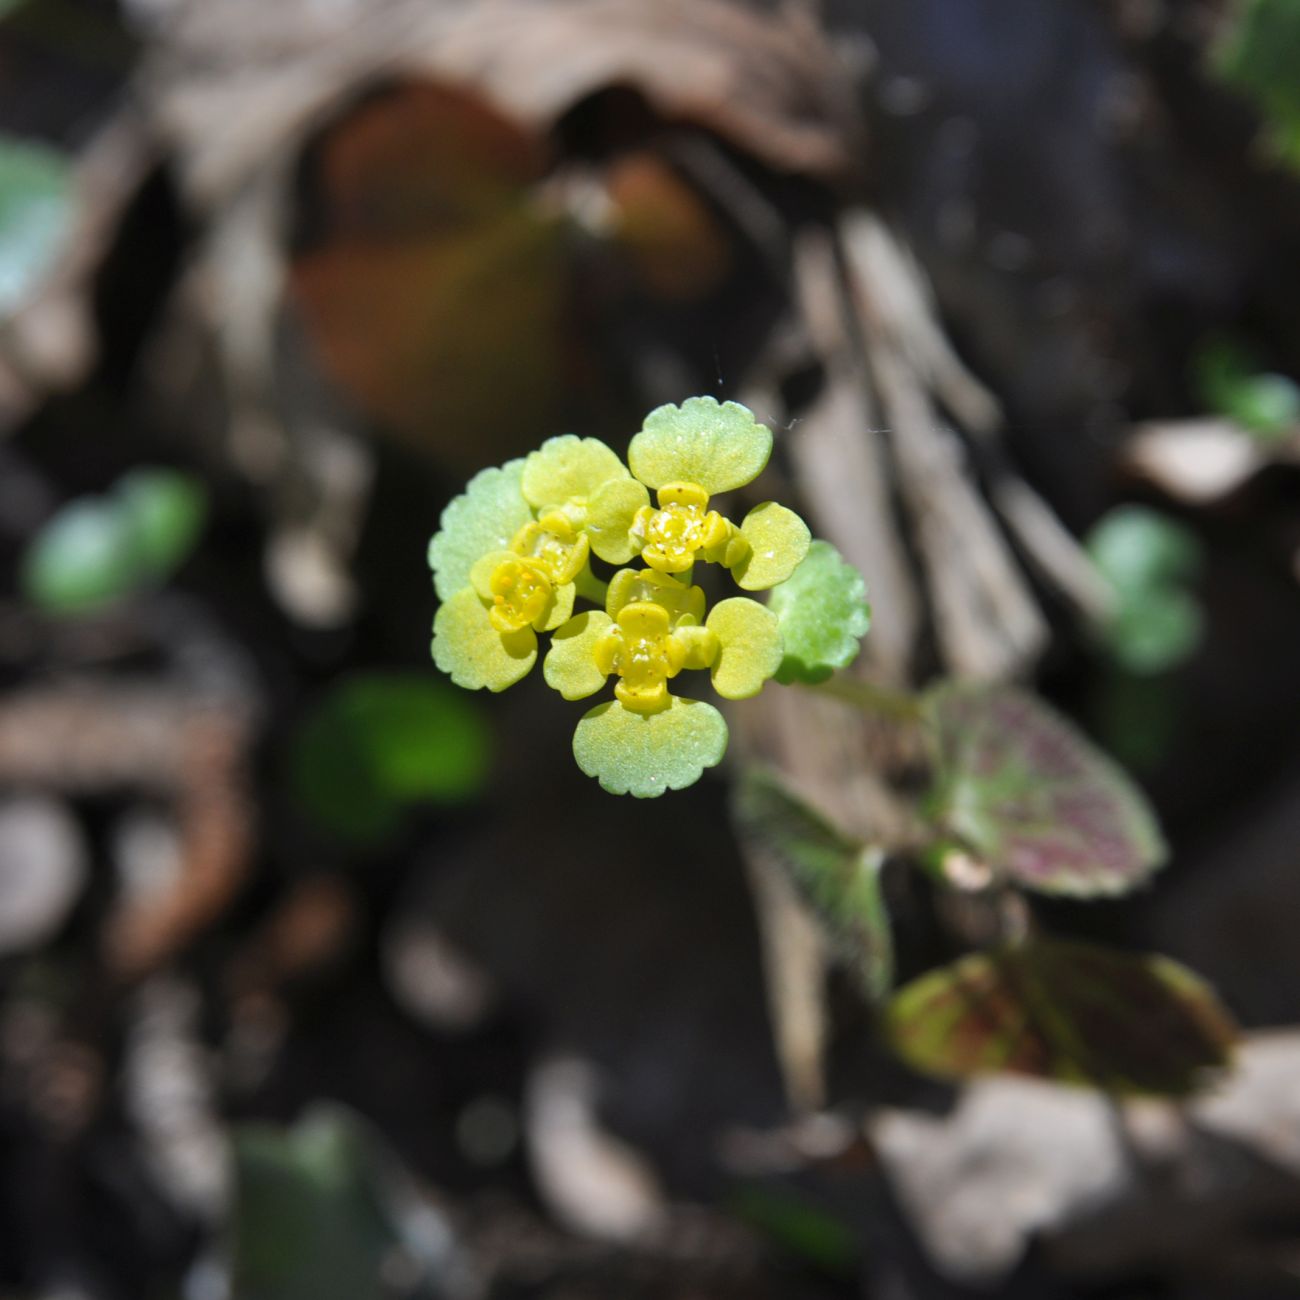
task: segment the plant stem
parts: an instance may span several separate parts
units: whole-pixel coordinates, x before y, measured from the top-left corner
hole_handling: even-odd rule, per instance
[[[888,719],[909,722],[918,720],[921,712],[921,702],[918,694],[886,687],[858,678],[835,676],[819,684],[797,683],[808,689],[852,704],[864,712]]]

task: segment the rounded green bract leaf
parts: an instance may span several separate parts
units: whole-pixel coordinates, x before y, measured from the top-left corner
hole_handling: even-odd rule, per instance
[[[768,608],[748,598],[736,597],[719,602],[708,615],[706,626],[718,639],[718,651],[712,667],[712,682],[715,690],[726,699],[743,699],[758,694],[766,680],[773,676],[782,662],[782,641],[778,619]]]
[[[430,542],[428,557],[434,576],[435,588],[440,599],[446,602],[469,585],[471,571],[476,561],[489,552],[506,550],[517,531],[533,517],[521,489],[524,461],[519,458],[501,467],[484,469],[470,481],[465,492],[449,503],[442,515],[439,529]]]
[[[496,693],[519,681],[532,667],[537,655],[537,636],[531,627],[511,634],[498,633],[489,620],[487,608],[471,587],[466,587],[441,605],[435,617],[432,651],[435,664],[458,685],[467,689],[488,689]]]
[[[596,438],[583,438],[570,434],[549,439],[525,459],[522,480],[522,491],[525,498],[533,507],[558,506],[577,500],[588,500],[606,483],[630,478],[628,471],[616,454],[605,444]]]
[[[823,681],[836,670],[851,665],[870,626],[871,612],[864,579],[828,541],[812,541],[806,556],[787,581],[773,588],[769,597],[769,608],[778,616],[785,656],[775,676],[781,683]]]
[[[810,530],[798,514],[775,502],[769,501],[756,506],[746,517],[741,526],[741,535],[749,546],[744,556],[732,569],[733,576],[742,589],[756,591],[769,589],[787,580],[808,554],[811,540]]]
[[[696,483],[712,494],[728,491],[752,481],[765,468],[772,449],[772,435],[746,407],[734,402],[719,403],[709,396],[687,399],[681,406],[665,405],[650,413],[629,447],[628,459],[634,476],[652,489],[674,482]]]
[[[589,500],[586,529],[592,549],[600,559],[612,564],[625,564],[640,553],[641,541],[629,534],[638,510],[649,505],[649,493],[643,484],[630,477],[605,483]]]
[[[601,611],[585,611],[569,620],[555,632],[543,665],[545,681],[567,700],[581,699],[593,694],[605,684],[606,676],[596,664],[595,646],[613,625],[613,621]]]
[[[599,705],[583,716],[574,734],[573,750],[579,767],[610,793],[650,798],[695,784],[705,769],[716,765],[724,756],[728,738],[727,724],[716,708],[704,702],[673,697],[669,708],[655,714],[636,714],[614,701]]]

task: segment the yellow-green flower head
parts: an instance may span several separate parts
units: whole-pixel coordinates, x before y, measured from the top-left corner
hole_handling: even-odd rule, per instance
[[[753,508],[739,527],[710,507],[711,497],[747,485],[763,471],[772,451],[772,435],[745,407],[705,396],[653,410],[630,443],[628,458],[634,481],[603,499],[592,546],[603,557],[602,544],[625,560],[638,555],[647,566],[664,574],[688,574],[697,561],[723,564],[744,590],[765,590],[787,579],[807,553],[811,534],[797,514],[771,501]],[[656,503],[651,506],[648,489],[656,490]]]
[[[673,696],[667,684],[685,669],[709,669],[715,690],[725,698],[740,699],[755,695],[782,664],[782,643],[777,617],[757,602],[741,596],[722,601],[705,617],[704,591],[651,569],[619,571],[609,583],[605,612],[590,611],[571,618],[556,631],[544,664],[545,679],[568,700],[594,695],[611,676],[616,677],[614,701],[591,710],[580,722],[573,747],[580,766],[610,791],[649,797],[695,782],[704,768],[719,762],[725,750],[728,730],[720,714],[710,705]]]
[[[481,472],[445,510],[428,552],[437,591],[443,602],[435,619],[433,649],[434,661],[461,687],[501,691],[527,674],[537,657],[537,632],[551,631],[571,615],[578,586],[593,594],[601,588],[589,571],[590,540],[585,529],[591,503],[617,497],[618,485],[633,483],[627,469],[613,452],[599,441],[567,435],[551,439],[527,458]]]

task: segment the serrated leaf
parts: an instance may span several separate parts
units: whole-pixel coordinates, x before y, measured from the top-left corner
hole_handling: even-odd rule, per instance
[[[407,809],[423,803],[454,804],[470,798],[482,785],[489,772],[489,737],[478,708],[466,696],[425,675],[362,675],[333,688],[294,737],[292,756],[293,786],[302,805],[323,828],[350,840],[369,843],[393,831]]]
[[[69,233],[72,213],[72,171],[64,155],[41,145],[0,135],[0,318],[10,313],[21,304],[53,262]]]
[[[1156,822],[1143,796],[1120,768],[1098,750],[1072,726],[1031,695],[1010,688],[948,683],[928,693],[922,704],[934,747],[935,779],[928,806],[941,832],[963,842],[998,874],[1020,886],[1046,893],[1092,896],[1126,892],[1145,879],[1165,861],[1166,849]]]
[[[914,980],[895,995],[887,1012],[887,1031],[894,1047],[916,1070],[958,1080],[985,1073],[1006,1072],[1101,1088],[1115,1094],[1187,1095],[1204,1082],[1207,1072],[1227,1066],[1237,1029],[1209,986],[1185,968],[1163,957],[1123,953],[1080,943],[1037,940],[971,956]]]
[[[797,681],[815,683],[827,679],[835,670],[851,665],[870,626],[871,613],[863,577],[829,542],[813,540],[806,556],[787,581],[772,589],[768,604],[779,620],[785,655],[775,680],[786,684]]]
[[[785,787],[774,775],[752,768],[737,782],[732,810],[741,834],[753,849],[777,864],[790,878],[826,928],[837,958],[851,971],[869,999],[884,997],[893,979],[893,953],[891,928],[880,887],[881,852],[845,835]]]
[[[443,1220],[425,1203],[378,1135],[358,1117],[338,1106],[317,1106],[290,1129],[251,1123],[234,1128],[235,1207],[231,1248],[232,1292],[242,1300],[315,1300],[336,1296],[356,1300],[420,1300],[444,1294],[445,1275],[455,1266],[452,1238]]]

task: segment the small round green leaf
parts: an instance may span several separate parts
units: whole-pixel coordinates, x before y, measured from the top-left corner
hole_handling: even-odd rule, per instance
[[[695,784],[705,769],[719,764],[725,753],[728,737],[727,724],[717,709],[705,702],[673,697],[669,709],[648,715],[632,712],[614,700],[594,707],[580,720],[573,739],[574,756],[583,772],[598,779],[603,789],[611,793],[650,798]]]
[[[765,502],[753,508],[744,519],[740,532],[747,546],[743,559],[732,568],[733,577],[742,589],[752,591],[766,590],[786,581],[808,554],[811,538],[808,527],[796,513],[775,502]]]
[[[428,557],[434,576],[435,588],[440,599],[446,602],[469,585],[471,571],[476,561],[488,552],[505,550],[519,529],[533,517],[521,489],[524,461],[518,458],[499,468],[488,468],[478,473],[468,484],[465,492],[451,501],[442,513],[439,530],[430,541]]]
[[[895,1049],[914,1068],[940,1077],[962,1079],[989,1072],[1006,1072],[1101,1088],[1113,1094],[1186,1095],[1207,1081],[1207,1074],[1228,1065],[1237,1029],[1209,986],[1185,968],[1163,957],[1122,953],[1081,943],[1038,940],[973,955],[923,976],[902,988],[889,1005],[886,1028]]]
[[[934,749],[935,783],[929,803],[941,835],[956,837],[995,872],[1023,887],[1046,893],[1091,896],[1123,893],[1137,886],[1164,862],[1167,853],[1157,823],[1142,795],[1121,769],[1064,720],[1031,695],[1009,688],[949,683],[926,695],[923,706]]]
[[[437,667],[450,676],[457,685],[471,690],[486,688],[493,692],[502,691],[522,678],[530,671],[537,656],[537,634],[531,627],[503,635],[491,625],[486,606],[472,588],[466,587],[440,606],[435,617],[432,655]]]
[[[489,734],[478,709],[465,695],[425,675],[394,674],[359,676],[335,686],[297,732],[292,749],[294,788],[302,805],[322,827],[340,835],[362,841],[379,837],[394,828],[406,808],[426,802],[459,803],[472,796],[487,778],[489,769]]]
[[[756,422],[751,411],[736,402],[718,403],[713,397],[693,397],[680,406],[664,405],[651,412],[629,446],[628,459],[634,476],[652,489],[668,483],[687,482],[698,484],[711,494],[732,490],[754,480],[766,465],[772,449],[771,431]]]
[[[810,546],[806,557],[787,580],[771,590],[768,604],[778,618],[784,646],[784,658],[775,678],[785,684],[797,681],[813,683],[826,680],[835,670],[849,666],[857,656],[861,641],[870,627],[871,613],[862,576],[830,543],[817,539]]]

